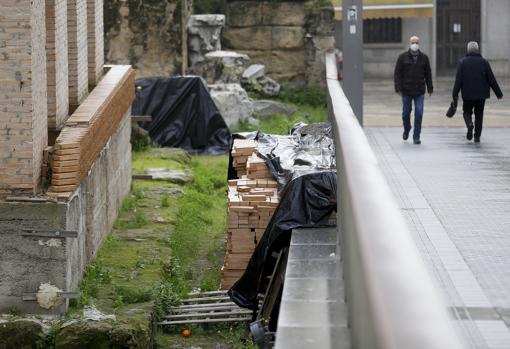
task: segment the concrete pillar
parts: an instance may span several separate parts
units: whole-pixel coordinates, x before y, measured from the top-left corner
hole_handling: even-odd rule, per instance
[[[36,192],[40,181],[43,150],[47,144],[47,95],[46,72],[46,57],[45,0],[1,0],[0,5],[0,193],[20,191]]]
[[[88,54],[87,31],[87,0],[68,0],[67,4],[68,8],[67,31],[68,29],[68,49],[69,71],[69,98],[70,112],[72,113],[83,100],[86,96],[88,92]]]
[[[342,13],[343,29],[342,27],[343,73],[343,88],[346,96],[360,124],[363,125],[363,19],[362,10],[363,0],[343,0],[342,5],[343,9]]]
[[[493,71],[497,78],[510,77],[510,40],[508,40],[508,34],[510,31],[510,20],[508,19],[510,15],[510,2],[503,0],[481,0],[481,41],[480,45],[483,56],[490,62]]]
[[[47,36],[46,40],[47,70],[48,106],[48,127],[51,129],[60,129],[67,118],[69,110],[68,53],[67,18],[67,0],[46,0],[46,30]]]
[[[103,0],[87,0],[87,7],[88,55],[88,84],[90,89],[95,86],[96,86],[103,73],[104,59],[104,32],[103,9]]]

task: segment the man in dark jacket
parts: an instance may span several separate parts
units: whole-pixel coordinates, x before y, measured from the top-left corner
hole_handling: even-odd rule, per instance
[[[410,46],[409,50],[401,54],[397,61],[394,74],[395,91],[402,96],[403,110],[402,115],[404,131],[402,139],[407,140],[411,129],[411,124],[410,117],[412,109],[412,103],[414,99],[415,113],[413,138],[414,144],[421,144],[420,136],[424,105],[425,84],[430,96],[433,92],[433,88],[430,63],[427,55],[419,50],[419,37],[413,36],[409,40]]]
[[[474,128],[474,142],[479,143],[483,124],[483,116],[485,100],[490,97],[490,89],[491,87],[499,100],[503,97],[501,90],[495,78],[490,65],[479,53],[479,46],[477,42],[472,41],[467,44],[467,55],[460,60],[457,70],[455,83],[452,94],[455,101],[458,99],[459,90],[462,92],[463,106],[463,115],[467,130],[466,138],[470,141],[473,137],[473,126]],[[474,127],[472,119],[473,110],[474,108],[475,122]]]

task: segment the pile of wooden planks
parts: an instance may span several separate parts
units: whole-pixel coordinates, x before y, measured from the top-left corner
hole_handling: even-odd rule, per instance
[[[59,136],[57,137],[51,162],[52,177],[50,189],[48,195],[57,197],[66,198],[71,195],[86,175],[122,119],[129,109],[134,98],[134,70],[129,66],[113,66],[85,100],[68,119]]]
[[[255,140],[241,139],[235,139],[234,141],[233,148],[231,153],[233,160],[233,166],[235,169],[239,178],[242,176],[247,174],[247,161],[250,156],[256,151],[257,142]]]
[[[227,239],[226,254],[222,270],[221,289],[228,289],[235,283],[244,272],[254,250],[279,204],[279,195],[277,189],[277,182],[272,179],[271,175],[264,162],[256,153],[256,141],[234,140],[232,154],[239,179],[229,180],[228,185],[227,220]]]
[[[273,178],[266,164],[265,160],[261,158],[258,154],[254,153],[247,159],[246,166],[246,173],[248,178],[259,179],[264,179]]]

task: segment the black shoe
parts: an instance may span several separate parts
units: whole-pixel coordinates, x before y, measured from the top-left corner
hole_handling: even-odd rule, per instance
[[[409,130],[406,131],[405,129],[402,136],[403,140],[407,140],[409,136]]]
[[[419,139],[415,139],[414,138],[413,143],[417,145],[421,144],[421,140]]]
[[[480,143],[480,138],[479,137],[475,137],[474,140],[475,143]]]
[[[473,128],[474,128],[472,124],[467,127],[467,132],[466,136],[467,140],[471,140],[473,137]],[[476,139],[475,140],[476,142]]]

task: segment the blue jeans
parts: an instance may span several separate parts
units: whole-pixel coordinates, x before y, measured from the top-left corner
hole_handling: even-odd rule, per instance
[[[421,127],[424,108],[424,94],[416,96],[402,95],[403,110],[402,112],[403,126],[405,131],[409,132],[412,129],[411,124],[410,117],[412,110],[412,102],[414,99],[415,109],[414,130],[413,135],[413,139],[416,140],[420,139]]]

